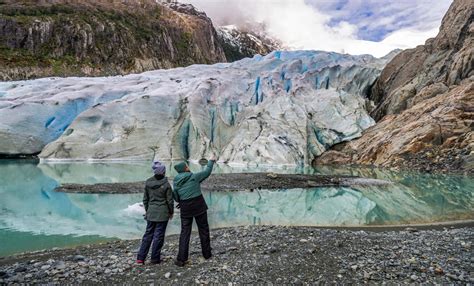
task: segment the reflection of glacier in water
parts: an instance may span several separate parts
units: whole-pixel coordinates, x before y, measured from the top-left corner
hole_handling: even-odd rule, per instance
[[[301,172],[335,174],[350,174],[394,181],[394,185],[350,188],[323,188],[244,192],[217,192],[204,194],[210,208],[209,213],[210,224],[213,228],[230,226],[260,224],[293,225],[355,225],[408,223],[473,218],[474,203],[472,198],[474,186],[473,177],[394,173],[371,169],[286,169],[273,170],[288,173]],[[1,161],[0,166],[0,194],[2,198],[0,204],[0,256],[14,251],[37,249],[35,238],[44,238],[53,235],[60,235],[61,244],[52,243],[46,246],[65,245],[69,242],[80,243],[82,237],[86,243],[93,237],[139,238],[145,226],[141,213],[133,205],[141,201],[141,194],[122,195],[74,194],[57,193],[52,190],[60,183],[73,182],[91,183],[145,180],[148,175],[148,163],[126,163],[88,164],[82,163],[39,165],[22,161]],[[217,166],[216,172],[258,171]],[[179,219],[175,218],[168,229],[169,234],[179,232]],[[18,246],[19,238],[30,237],[33,238],[25,241],[23,246]]]

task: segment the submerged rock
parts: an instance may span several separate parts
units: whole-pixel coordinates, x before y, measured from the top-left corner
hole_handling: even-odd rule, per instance
[[[198,160],[214,152],[218,154],[220,160],[234,163],[307,164],[333,145],[359,137],[363,130],[375,124],[366,111],[364,96],[377,77],[386,60],[366,56],[353,56],[313,51],[274,52],[264,57],[259,56],[229,64],[203,65],[177,69],[153,71],[141,74],[107,78],[55,78],[0,84],[0,91],[3,96],[0,105],[0,141],[5,142],[0,148],[0,153],[26,153],[43,151],[39,156],[44,159],[148,159],[156,149],[156,156],[162,159],[185,159]]]

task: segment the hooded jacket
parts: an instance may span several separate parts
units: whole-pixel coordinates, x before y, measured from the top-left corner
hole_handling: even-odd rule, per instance
[[[146,212],[145,219],[148,221],[157,222],[161,222],[168,221],[171,214],[173,214],[174,208],[174,204],[172,196],[172,190],[167,178],[162,176],[155,175],[147,180],[145,186],[145,190],[143,198],[143,202]]]
[[[175,166],[175,170],[179,173],[174,179],[174,187],[173,196],[175,201],[186,200],[194,198],[202,195],[200,185],[202,181],[209,177],[213,169],[214,161],[209,161],[207,165],[203,171],[195,173],[189,172],[185,172],[186,163],[180,163]]]
[[[192,217],[197,216],[207,211],[208,207],[202,195],[200,183],[210,176],[215,161],[209,161],[207,167],[202,171],[197,173],[185,172],[186,164],[184,163],[179,163],[174,167],[179,174],[175,177],[174,182],[173,198],[179,203],[181,211],[181,217]]]

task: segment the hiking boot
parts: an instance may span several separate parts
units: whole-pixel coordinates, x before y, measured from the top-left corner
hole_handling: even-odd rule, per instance
[[[176,266],[180,267],[184,267],[185,266],[185,262],[177,260],[176,259],[175,264]]]
[[[136,260],[136,264],[140,265],[144,265],[146,263],[142,260]]]

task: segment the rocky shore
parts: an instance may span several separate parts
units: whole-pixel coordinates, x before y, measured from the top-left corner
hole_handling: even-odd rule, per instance
[[[462,284],[474,283],[472,245],[474,230],[472,226],[455,229],[450,228],[424,229],[409,228],[398,230],[375,229],[367,230],[321,229],[312,227],[291,227],[251,226],[212,230],[213,258],[207,261],[201,258],[197,234],[192,236],[190,263],[181,269],[172,264],[177,251],[178,236],[168,236],[162,254],[162,264],[137,266],[134,261],[140,241],[119,241],[67,249],[56,249],[24,254],[0,259],[0,284],[41,283],[66,284],[73,283],[133,283],[180,284],[266,283],[284,284],[367,283],[371,284],[392,283]]]
[[[374,179],[351,176],[308,175],[306,174],[287,174],[265,173],[227,173],[225,174],[214,174],[202,184],[202,189],[208,191],[250,191],[262,189],[278,189],[328,187],[333,187],[338,186],[342,187],[376,185],[384,185],[391,184],[391,182],[378,179]],[[59,192],[74,193],[100,193],[115,194],[138,193],[142,193],[144,182],[129,182],[125,183],[109,183],[87,184],[63,184],[55,190]]]

